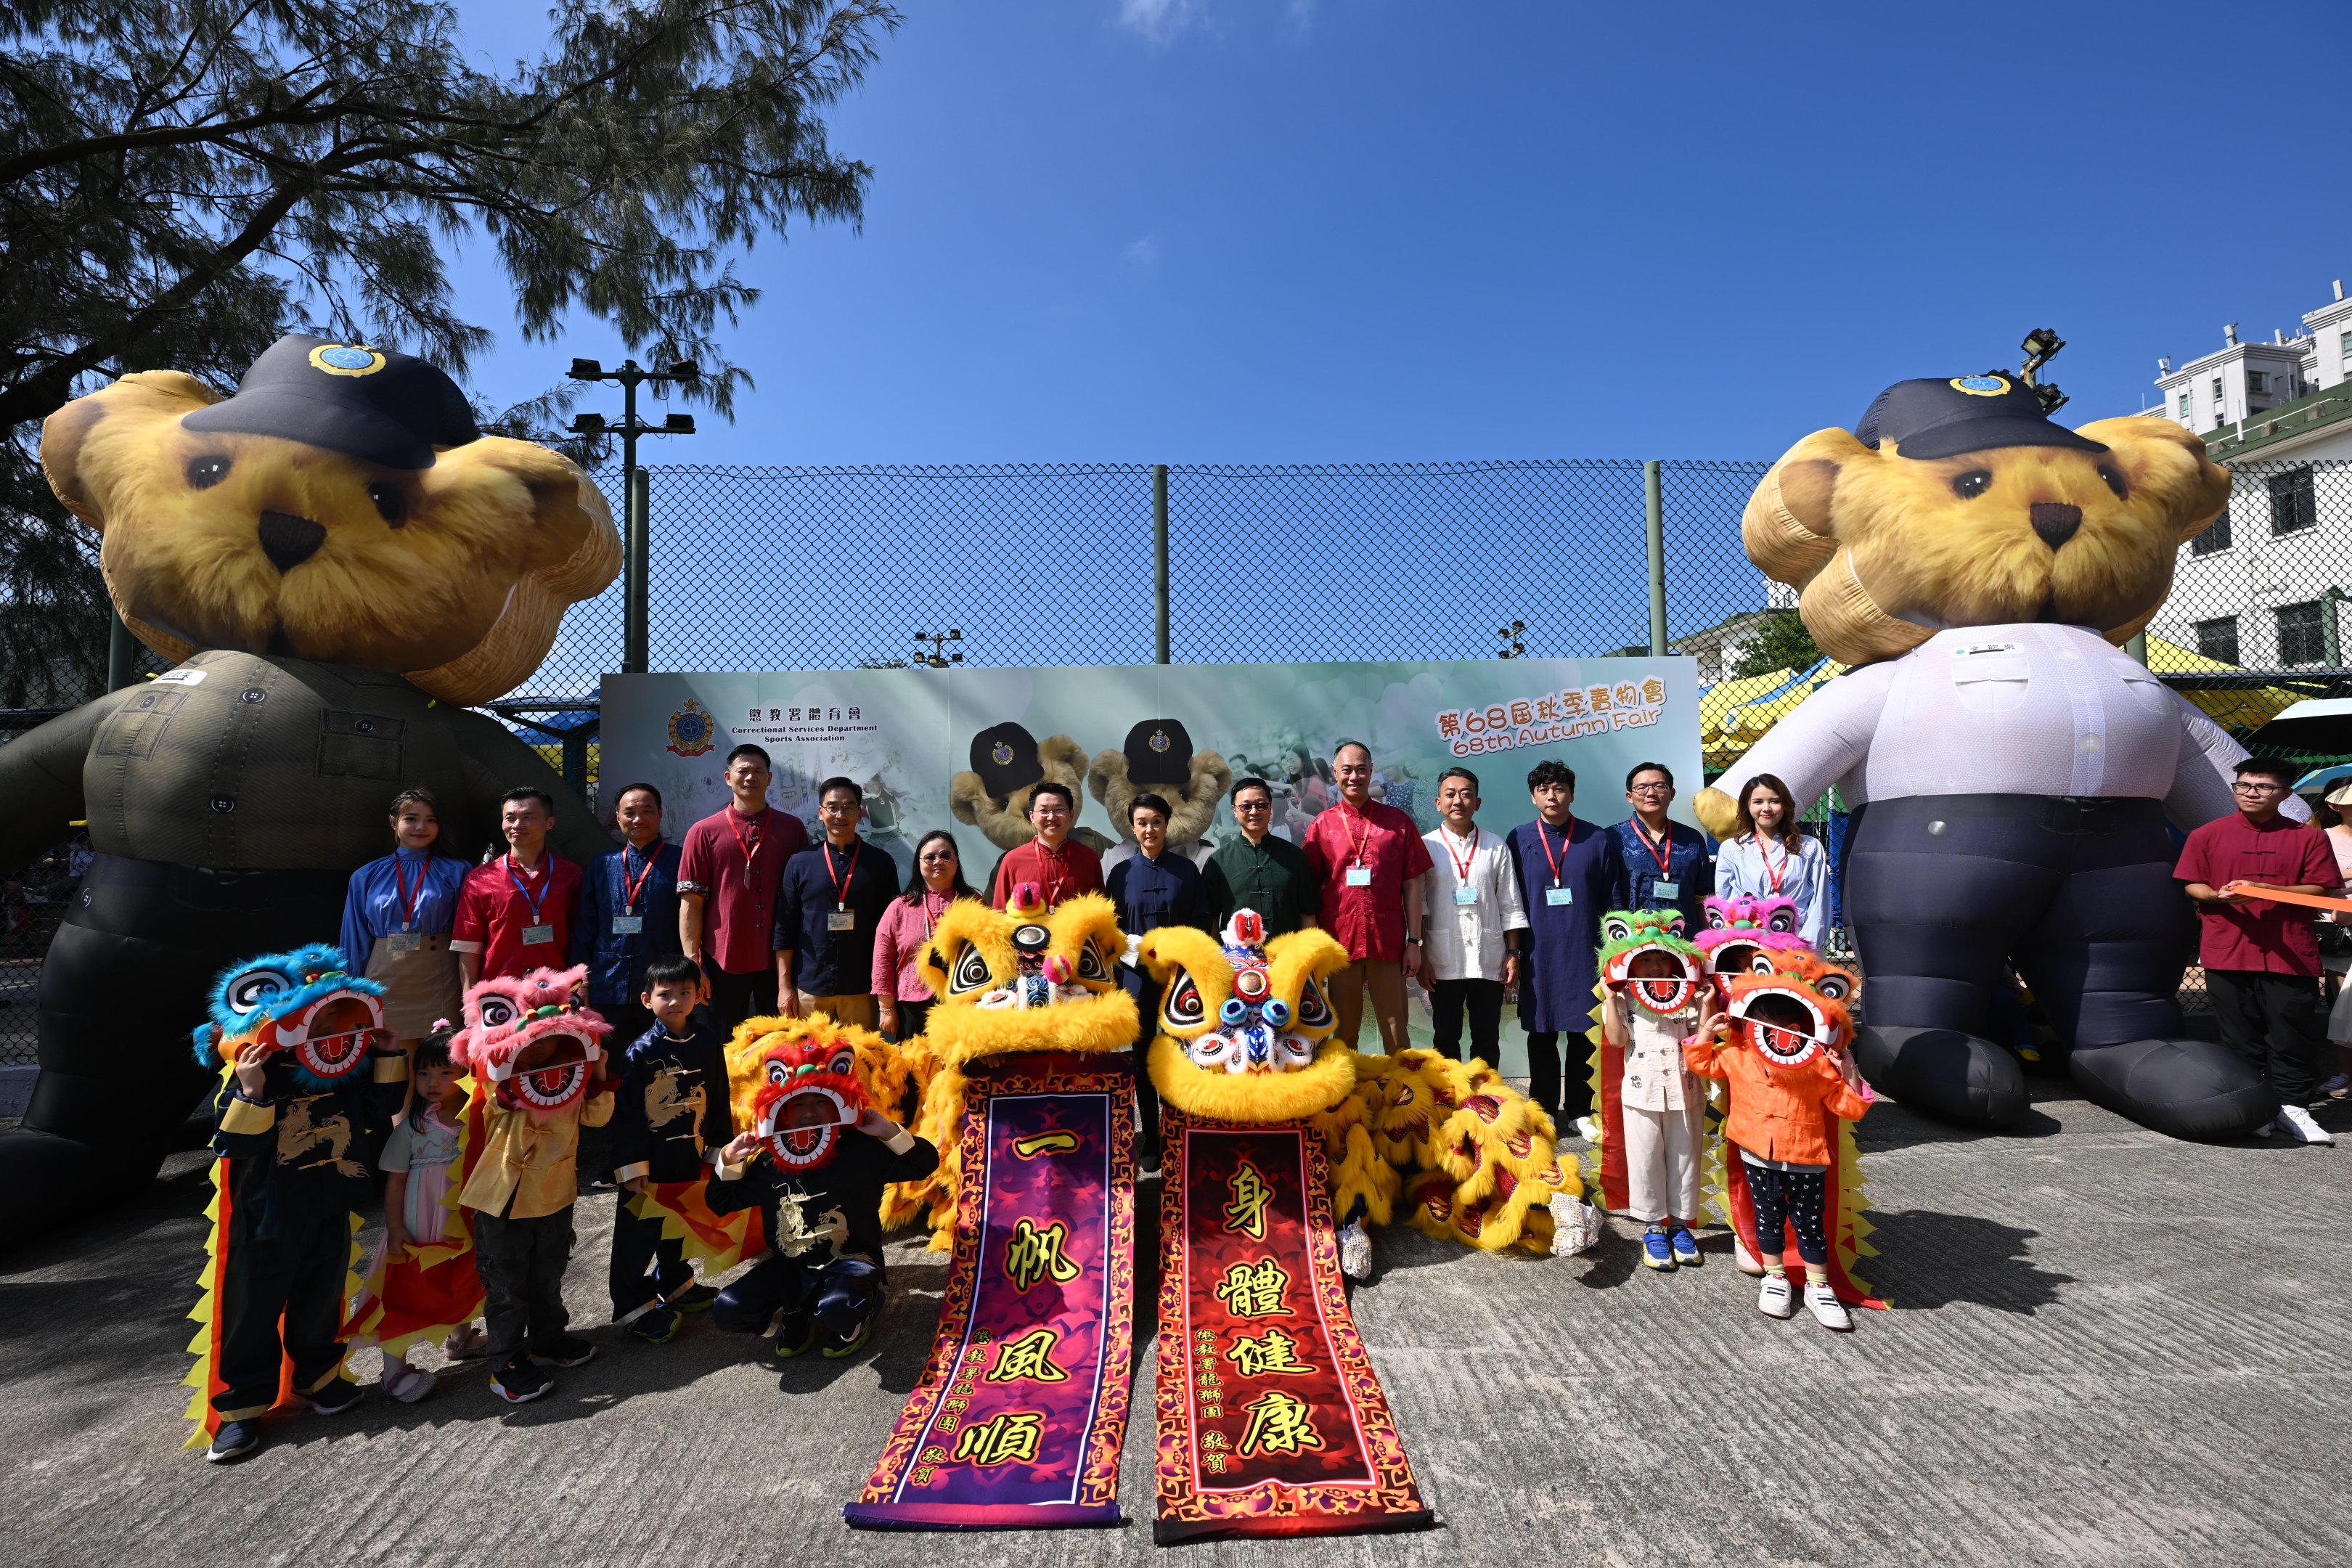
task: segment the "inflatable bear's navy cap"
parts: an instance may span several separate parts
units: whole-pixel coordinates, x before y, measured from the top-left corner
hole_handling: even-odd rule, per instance
[[[1131,728],[1123,748],[1130,783],[1138,785],[1156,784],[1180,785],[1189,783],[1193,749],[1188,731],[1181,722],[1171,719],[1157,719],[1141,721]]]
[[[972,738],[970,750],[971,767],[990,796],[1003,798],[1042,779],[1045,774],[1035,739],[1019,723],[1008,721],[982,730]]]
[[[1946,379],[1926,378],[1899,382],[1878,395],[1855,427],[1855,437],[1875,450],[1883,441],[1896,442],[1900,457],[1929,460],[2004,447],[2047,446],[2103,453],[2110,448],[2061,426],[2050,418],[2032,386],[2000,372]]]
[[[291,333],[266,350],[246,373],[235,395],[187,416],[182,423],[189,430],[276,436],[387,468],[416,469],[433,465],[436,447],[461,446],[480,437],[471,407],[455,382],[436,366],[414,356]]]

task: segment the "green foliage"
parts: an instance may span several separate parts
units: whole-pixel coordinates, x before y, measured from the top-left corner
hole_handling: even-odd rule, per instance
[[[1797,612],[1790,610],[1764,611],[1763,620],[1741,647],[1732,674],[1743,678],[1761,675],[1782,669],[1802,672],[1816,664],[1823,656]]]
[[[821,112],[860,81],[898,15],[881,0],[607,0],[554,7],[542,52],[495,71],[468,61],[449,5],[415,0],[15,0],[0,11],[0,703],[24,703],[59,658],[103,673],[104,600],[88,541],[48,495],[35,461],[38,421],[74,395],[131,369],[177,367],[225,387],[280,332],[299,329],[419,353],[461,376],[491,334],[458,313],[445,268],[451,246],[485,239],[509,278],[524,337],[552,342],[583,315],[606,323],[633,353],[701,363],[702,381],[680,394],[726,415],[751,378],[726,357],[719,336],[758,295],[735,275],[734,257],[793,220],[859,222],[870,169],[833,152]],[[537,431],[568,408],[570,391],[559,387],[490,421],[507,431]]]

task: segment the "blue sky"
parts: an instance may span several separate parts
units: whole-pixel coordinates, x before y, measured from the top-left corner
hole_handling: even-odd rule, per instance
[[[865,88],[831,116],[836,147],[875,165],[865,231],[817,227],[756,248],[742,271],[767,291],[730,340],[759,380],[736,420],[650,455],[706,462],[1276,461],[1610,456],[1770,458],[1811,428],[1851,422],[1887,381],[2011,363],[2027,328],[2053,325],[2072,343],[2054,367],[2076,421],[2145,406],[2158,354],[2184,359],[2219,346],[2224,321],[2266,340],[2352,272],[2352,225],[2329,104],[2352,14],[2344,5],[1740,6],[1433,5],[1380,0],[1108,0],[987,5],[915,0]],[[500,337],[478,379],[492,399],[538,391],[573,353],[617,359],[620,344],[593,321],[559,345],[523,343],[482,246],[461,264],[462,298]],[[531,47],[537,7],[469,0],[467,42],[499,58]]]

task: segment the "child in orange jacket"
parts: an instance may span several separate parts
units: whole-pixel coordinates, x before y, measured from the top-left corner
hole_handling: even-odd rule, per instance
[[[1835,1157],[1831,1117],[1859,1121],[1875,1097],[1846,1054],[1853,1029],[1847,1003],[1859,984],[1854,976],[1802,950],[1773,951],[1771,972],[1728,976],[1727,1011],[1715,1032],[1685,1041],[1685,1062],[1694,1072],[1726,1081],[1727,1103],[1724,1138],[1737,1147],[1753,1203],[1759,1255],[1765,1272],[1758,1305],[1768,1317],[1789,1319],[1796,1310],[1783,1262],[1785,1229],[1793,1228],[1808,1277],[1804,1302],[1818,1323],[1838,1331],[1851,1330],[1852,1319],[1830,1285],[1828,1242],[1823,1224],[1826,1173]]]

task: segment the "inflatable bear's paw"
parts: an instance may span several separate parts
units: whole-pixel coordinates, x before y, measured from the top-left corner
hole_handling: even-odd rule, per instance
[[[2147,1128],[2176,1138],[2219,1142],[2248,1135],[2275,1118],[2279,1101],[2252,1066],[2221,1044],[2193,1039],[2151,1039],[2074,1050],[2068,1066],[2075,1082],[2089,1100]]]
[[[1989,1041],[1956,1029],[1886,1026],[1864,1027],[1858,1033],[1853,1049],[1856,1065],[1875,1090],[1932,1118],[1962,1126],[1998,1129],[2012,1128],[2022,1121],[2031,1106],[2021,1067],[2014,1055]]]

